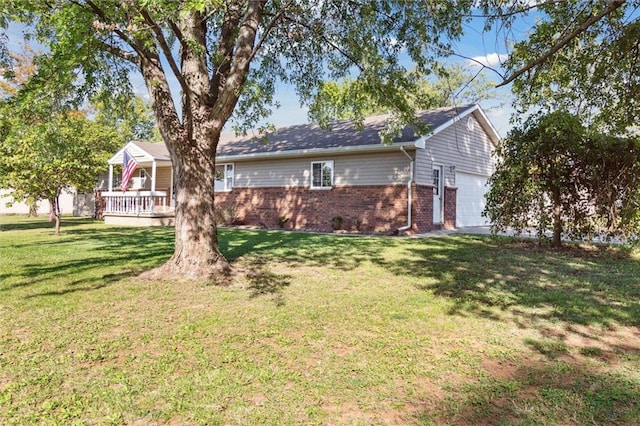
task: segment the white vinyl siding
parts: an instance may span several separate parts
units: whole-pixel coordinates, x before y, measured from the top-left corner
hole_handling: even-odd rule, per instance
[[[158,167],[156,170],[156,190],[161,191],[169,191],[171,185],[171,181],[172,167]]]
[[[456,186],[455,179],[455,172],[463,172],[486,176],[492,175],[495,164],[492,155],[494,147],[490,139],[472,114],[428,139],[424,150],[417,150],[416,167],[416,183],[421,184],[431,184],[433,180],[432,173],[432,163],[444,165],[443,169],[445,186]],[[468,126],[468,119],[473,120],[473,126]]]
[[[337,155],[333,157],[333,186],[406,184],[409,177],[409,161],[405,155],[398,150],[385,153],[374,153],[350,155]],[[239,161],[235,163],[235,176],[234,187],[311,187],[311,182],[310,162],[325,161],[327,157],[311,158],[304,158],[251,161]]]

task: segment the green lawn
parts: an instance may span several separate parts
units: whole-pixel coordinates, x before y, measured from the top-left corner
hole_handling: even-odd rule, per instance
[[[109,227],[87,219],[64,218],[61,238],[55,238],[47,221],[0,215],[0,424],[585,424],[640,424],[640,255],[631,249],[574,247],[559,251],[541,250],[532,242],[459,235],[425,239],[333,236],[269,231],[220,230],[222,249],[240,273],[225,287],[185,282],[149,282],[135,278],[141,272],[164,262],[172,253],[173,229]]]

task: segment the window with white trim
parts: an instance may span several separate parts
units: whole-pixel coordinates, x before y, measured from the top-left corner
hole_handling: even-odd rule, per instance
[[[215,172],[214,191],[231,191],[234,183],[234,163],[229,163],[227,164],[220,164],[216,165]]]
[[[144,189],[146,184],[147,176],[146,170],[143,168],[139,168],[138,171],[137,176],[131,178],[130,184],[129,185],[129,189],[133,190],[137,190]]]
[[[440,195],[440,182],[441,178],[440,173],[440,169],[438,168],[434,168],[433,171],[433,195],[437,195],[436,196]]]
[[[333,184],[334,174],[334,162],[331,160],[327,161],[320,161],[311,163],[311,189],[328,189],[332,188]]]

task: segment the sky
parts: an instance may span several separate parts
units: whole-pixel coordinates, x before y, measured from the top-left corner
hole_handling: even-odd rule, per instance
[[[484,64],[489,68],[482,71],[489,79],[498,83],[501,79],[500,73],[504,73],[501,64],[506,60],[510,41],[524,36],[533,23],[524,18],[509,32],[508,37],[498,28],[490,32],[483,31],[484,21],[479,18],[465,25],[465,35],[453,44],[453,50],[457,55],[446,59],[447,62],[457,62],[474,73],[482,67],[478,64]],[[282,84],[276,88],[276,99],[281,107],[273,110],[273,114],[267,121],[277,127],[306,123],[308,119],[306,106],[301,106],[295,92],[291,86]],[[495,89],[501,99],[481,102],[481,106],[502,137],[506,136],[511,126],[509,122],[512,114],[511,99],[509,87]],[[22,38],[22,28],[13,24],[8,30],[9,42],[9,49],[16,51],[21,50]],[[140,76],[134,76],[131,80],[134,91],[143,98],[148,99],[148,92]],[[177,81],[173,78],[170,84],[177,89]],[[410,64],[406,66],[411,69]]]
[[[457,54],[445,60],[447,62],[453,62],[461,64],[474,73],[480,69],[482,64],[488,66],[482,72],[492,81],[498,84],[502,79],[502,75],[505,71],[501,65],[507,59],[510,43],[525,36],[533,25],[533,18],[524,17],[517,22],[506,36],[500,28],[494,28],[489,32],[484,32],[484,20],[476,19],[465,25],[465,35],[453,44],[453,50]],[[277,90],[276,97],[282,106],[275,110],[269,120],[277,127],[304,123],[308,122],[306,106],[301,106],[292,87],[281,85]],[[501,136],[505,137],[512,126],[510,122],[513,111],[511,105],[512,99],[509,86],[495,89],[500,99],[480,102],[481,106],[494,126]]]

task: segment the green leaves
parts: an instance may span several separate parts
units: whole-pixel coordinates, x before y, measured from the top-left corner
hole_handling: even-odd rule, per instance
[[[382,81],[375,78],[369,78],[365,73],[356,79],[348,78],[338,82],[331,81],[323,82],[314,100],[310,106],[309,117],[323,126],[328,126],[331,121],[338,119],[353,119],[361,122],[365,116],[374,114],[395,113],[394,119],[388,123],[390,131],[394,124],[414,124],[414,111],[454,105],[473,103],[497,97],[492,84],[484,75],[473,75],[458,65],[437,66],[432,73],[426,74],[416,70],[393,75]],[[392,131],[388,132],[392,140],[394,135]],[[394,127],[402,129],[402,125]]]
[[[99,172],[105,169],[107,160],[120,143],[115,130],[90,121],[82,113],[73,112],[68,114],[55,114],[46,121],[35,122],[14,116],[7,125],[9,129],[5,137],[0,142],[0,167],[4,173],[0,177],[0,187],[13,189],[12,196],[16,199],[51,199],[56,197],[61,190],[73,187],[80,191],[92,190]]]
[[[559,112],[531,117],[523,126],[514,129],[499,148],[497,153],[499,160],[497,168],[490,180],[491,189],[487,197],[487,207],[485,213],[491,220],[496,231],[511,227],[519,231],[529,228],[537,229],[540,238],[554,228],[554,219],[565,237],[590,239],[597,236],[608,238],[620,237],[636,238],[640,230],[638,216],[640,189],[640,142],[635,138],[623,138],[600,134],[584,127],[578,118],[566,112]],[[560,217],[555,217],[554,208],[559,209]]]
[[[606,2],[593,0],[583,1],[572,0],[558,5],[553,2],[544,3],[539,7],[540,13],[527,39],[517,42],[507,64],[510,73],[525,69],[529,70],[513,82],[513,91],[517,97],[516,105],[520,113],[532,108],[547,112],[567,110],[579,115],[583,121],[602,130],[624,133],[640,119],[640,64],[637,59],[639,52],[640,23],[635,12],[640,5],[638,1],[621,2],[621,6],[595,22],[588,24],[592,18],[616,6],[615,2]],[[548,59],[539,61],[569,35],[573,35],[565,45]]]

